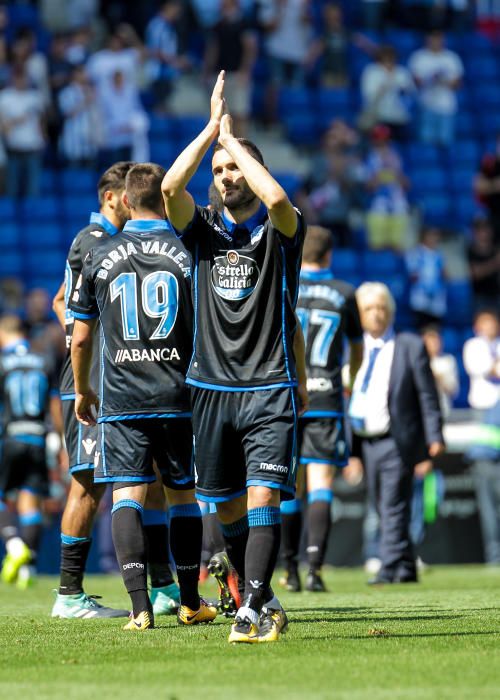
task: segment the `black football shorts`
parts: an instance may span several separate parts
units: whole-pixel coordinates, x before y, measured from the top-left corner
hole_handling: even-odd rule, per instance
[[[5,437],[2,442],[0,466],[0,497],[4,496],[6,492],[16,489],[27,489],[43,497],[47,496],[49,492],[49,484],[45,442],[44,438],[40,438],[40,444],[33,444],[9,437]]]
[[[172,489],[183,490],[194,488],[193,439],[191,422],[190,418],[150,418],[103,422],[98,425],[98,444],[96,452],[94,479],[96,483],[130,482],[145,483],[155,482],[156,478],[153,468],[153,460],[155,461],[165,486]]]
[[[348,463],[349,454],[345,432],[344,419],[340,416],[335,417],[305,418],[299,419],[299,451],[301,464],[327,464],[338,467],[344,467]]]
[[[65,438],[69,461],[69,472],[72,474],[76,472],[94,469],[94,463],[97,440],[97,426],[85,426],[77,420],[74,410],[75,403],[73,399],[64,399],[62,404]]]
[[[217,502],[230,500],[246,493],[247,487],[260,485],[280,489],[283,499],[293,498],[295,491],[297,452],[297,401],[295,389],[285,388],[245,391],[222,391],[195,387],[192,391],[193,421],[193,430],[195,437],[196,494],[200,500]]]

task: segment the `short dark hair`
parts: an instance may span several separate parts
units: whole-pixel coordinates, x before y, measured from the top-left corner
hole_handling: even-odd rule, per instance
[[[99,204],[102,206],[104,202],[104,195],[106,191],[111,191],[116,193],[124,189],[126,175],[135,164],[131,161],[119,161],[105,171],[100,178],[97,185]]]
[[[262,165],[264,165],[264,159],[262,154],[259,148],[253,142],[248,139],[244,138],[237,138],[236,140]],[[214,154],[219,151],[224,149],[223,145],[218,142],[214,145],[213,152]]]
[[[320,263],[328,252],[333,248],[333,240],[331,232],[326,228],[319,226],[309,226],[306,233],[303,250],[303,261],[309,263]]]
[[[133,166],[129,171],[125,179],[125,187],[129,205],[132,209],[139,210],[158,211],[163,208],[163,202],[161,188],[162,181],[167,171],[161,166],[155,163],[140,163]]]

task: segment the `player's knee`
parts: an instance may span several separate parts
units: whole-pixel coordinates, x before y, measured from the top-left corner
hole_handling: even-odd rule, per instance
[[[68,500],[79,501],[82,505],[86,504],[90,507],[97,508],[101,500],[105,490],[105,484],[95,484],[93,480],[93,472],[83,472],[73,476]]]
[[[253,486],[248,488],[248,509],[251,509],[265,507],[280,507],[280,490],[263,486]]]
[[[169,506],[171,506],[197,503],[195,495],[194,489],[184,490],[179,490],[168,488],[166,488],[167,498]]]
[[[247,508],[246,497],[240,497],[232,500],[221,502],[217,502],[216,507],[219,520],[224,524],[232,523],[244,517],[247,512]]]

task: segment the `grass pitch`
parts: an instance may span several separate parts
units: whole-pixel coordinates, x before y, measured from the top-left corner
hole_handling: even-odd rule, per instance
[[[122,698],[170,700],[275,699],[333,698],[337,700],[460,699],[488,700],[500,698],[500,569],[473,567],[436,567],[424,575],[422,584],[368,588],[362,571],[338,570],[326,572],[330,594],[279,594],[290,616],[290,629],[278,644],[229,646],[227,640],[230,622],[222,617],[210,626],[179,628],[174,617],[157,619],[158,628],[143,634],[121,632],[125,620],[53,620],[49,617],[56,580],[42,577],[35,588],[23,593],[5,585],[0,588],[0,699],[5,700],[74,700],[118,700]],[[104,595],[104,603],[127,608],[127,597],[118,577],[87,577],[86,591]],[[205,595],[214,595],[214,585],[204,587]]]

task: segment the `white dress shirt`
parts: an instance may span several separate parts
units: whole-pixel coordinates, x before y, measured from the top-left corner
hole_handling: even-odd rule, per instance
[[[489,409],[500,399],[500,338],[490,341],[483,337],[478,336],[468,340],[464,345],[463,358],[465,369],[470,379],[470,387],[468,400],[471,407],[477,409]]]
[[[374,338],[366,332],[364,336],[364,359],[355,381],[349,411],[354,432],[365,437],[381,436],[389,431],[390,421],[388,402],[389,384],[394,353],[395,339],[394,332],[391,327],[382,338]],[[379,349],[370,374],[369,369],[371,351],[377,348]],[[367,383],[367,373],[371,375]]]

